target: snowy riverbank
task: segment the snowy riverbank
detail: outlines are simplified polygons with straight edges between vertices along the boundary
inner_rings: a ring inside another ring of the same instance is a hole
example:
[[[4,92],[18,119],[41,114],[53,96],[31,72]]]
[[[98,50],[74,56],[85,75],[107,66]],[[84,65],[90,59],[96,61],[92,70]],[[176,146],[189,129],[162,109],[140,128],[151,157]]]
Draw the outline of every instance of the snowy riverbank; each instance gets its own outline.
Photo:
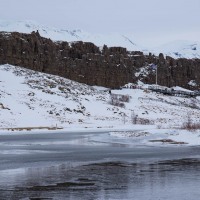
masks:
[[[71,134],[79,132],[80,133],[107,133],[105,134],[101,134],[97,137],[95,142],[99,143],[112,143],[130,146],[164,146],[162,147],[169,146],[173,147],[176,146],[196,146],[200,145],[200,130],[191,131],[180,129],[159,129],[154,126],[150,125],[126,125],[128,126],[104,127],[67,127],[60,129],[55,130],[41,129],[32,129],[27,131],[26,129],[18,130],[13,130],[15,131],[5,129],[0,131],[0,135],[11,135],[34,134],[42,134],[40,133],[57,134],[62,133]]]
[[[119,90],[112,90],[110,95],[107,88],[89,86],[56,76],[41,73],[9,65],[0,65],[0,134],[16,134],[38,132],[50,132],[55,133],[64,132],[68,133],[77,132],[108,132],[110,137],[121,139],[126,143],[132,144],[136,141],[146,145],[200,145],[199,130],[193,131],[189,131],[181,129],[185,123],[189,120],[193,123],[199,124],[200,114],[200,97],[190,98],[178,96],[170,96],[156,93],[148,90],[148,86],[142,84],[134,89],[126,88]],[[133,114],[137,119],[133,121]]]

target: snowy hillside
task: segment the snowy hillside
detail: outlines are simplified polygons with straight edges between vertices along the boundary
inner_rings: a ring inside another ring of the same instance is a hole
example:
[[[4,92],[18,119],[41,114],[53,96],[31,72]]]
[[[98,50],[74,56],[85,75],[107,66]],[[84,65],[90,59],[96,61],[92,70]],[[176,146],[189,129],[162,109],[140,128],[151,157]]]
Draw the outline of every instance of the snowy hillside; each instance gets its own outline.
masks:
[[[120,46],[125,47],[129,50],[133,50],[134,51],[141,50],[145,49],[134,42],[134,37],[130,35],[122,35],[117,33],[102,35],[104,34],[91,34],[82,30],[66,30],[47,27],[39,24],[33,21],[8,21],[0,20],[0,31],[13,32],[15,31],[23,33],[30,33],[33,31],[39,31],[40,35],[44,37],[49,38],[55,41],[69,41],[67,42],[78,41],[91,42],[97,45],[98,46],[102,46],[105,44],[110,47],[113,46]]]
[[[94,86],[89,86],[56,76],[41,73],[10,65],[0,65],[0,133],[9,130],[21,130],[50,129],[60,128],[66,131],[80,130],[111,130],[110,134],[108,138],[104,138],[98,137],[97,139],[105,142],[114,137],[115,141],[128,143],[137,142],[153,145],[150,140],[161,142],[161,144],[169,143],[170,144],[183,144],[181,142],[193,145],[200,144],[199,132],[192,133],[179,129],[189,118],[192,122],[200,124],[200,98],[187,98],[158,94],[147,89],[147,85],[138,85],[136,89],[125,88],[121,90],[112,90],[112,94],[105,88]],[[119,138],[128,138],[128,140],[123,140]],[[118,130],[118,132],[112,132],[112,131]],[[119,130],[123,130],[120,134]]]
[[[148,124],[153,124],[163,126],[180,126],[187,117],[188,113],[196,120],[200,119],[200,100],[193,98],[188,98],[168,96],[157,94],[146,89],[145,85],[140,89],[132,89],[112,90],[112,95],[120,95],[116,98],[122,99],[127,96],[131,97],[126,101],[121,100],[121,105],[117,106],[110,105],[110,96],[109,92],[99,87],[93,87],[82,84],[56,76],[41,73],[9,65],[0,65],[0,128],[11,127],[53,126],[70,127],[76,126],[85,127],[107,127],[126,124],[131,126],[131,116],[133,112],[137,115],[140,123],[144,122]]]
[[[188,59],[195,58],[200,58],[200,42],[184,41],[180,40],[178,41],[174,41],[170,43],[160,46],[151,51],[157,55],[161,52],[165,55],[172,56],[170,57],[177,58],[190,58]]]
[[[135,41],[134,34],[130,35],[124,35],[116,33],[104,34],[93,34],[86,32],[82,30],[66,30],[54,28],[47,27],[39,24],[33,21],[8,21],[0,20],[0,31],[13,32],[15,31],[23,33],[30,33],[33,31],[39,31],[40,35],[44,37],[49,38],[55,41],[66,41],[70,42],[75,41],[79,41],[92,42],[98,46],[102,46],[105,44],[110,47],[113,46],[119,46],[124,47],[131,51],[142,51],[145,53],[152,52],[156,55],[159,55],[159,53],[163,53],[166,55],[176,58],[200,58],[200,42],[180,41],[174,41],[170,43],[150,49],[141,45]]]

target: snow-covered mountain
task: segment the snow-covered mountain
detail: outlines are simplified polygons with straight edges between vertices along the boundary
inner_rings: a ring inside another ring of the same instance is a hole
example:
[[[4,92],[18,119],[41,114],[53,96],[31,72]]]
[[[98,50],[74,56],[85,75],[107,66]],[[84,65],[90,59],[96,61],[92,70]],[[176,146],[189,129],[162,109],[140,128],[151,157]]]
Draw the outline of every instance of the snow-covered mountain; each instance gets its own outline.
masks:
[[[41,25],[36,22],[32,21],[8,21],[0,20],[0,31],[13,32],[15,31],[23,33],[30,33],[33,31],[39,31],[40,35],[44,37],[49,38],[55,41],[66,41],[70,42],[77,41],[91,42],[97,45],[98,46],[102,46],[105,44],[110,47],[113,46],[118,46],[125,47],[129,50],[140,51],[138,50],[142,51],[144,48],[135,43],[134,40],[133,36],[129,35],[123,35],[116,33],[108,34],[102,35],[104,34],[93,34],[86,32],[82,30],[68,30],[53,28],[48,27]]]
[[[154,48],[150,48],[142,46],[135,40],[134,35],[123,35],[118,33],[102,34],[92,34],[82,30],[72,30],[52,28],[38,24],[37,22],[31,21],[10,21],[0,20],[0,31],[13,32],[15,31],[23,33],[30,33],[33,31],[39,31],[40,35],[44,37],[49,38],[55,41],[69,41],[67,42],[79,41],[92,42],[98,46],[102,46],[105,44],[110,47],[113,46],[119,46],[124,47],[131,51],[142,51],[145,53],[151,52],[158,56],[160,52],[161,53],[176,58],[200,58],[200,42],[188,41],[184,41],[180,40],[171,42]]]
[[[161,52],[165,55],[172,56],[170,57],[177,58],[190,58],[188,59],[195,58],[200,58],[200,42],[196,42],[180,40],[177,40],[157,47],[153,49],[152,48],[152,52],[156,54],[157,55]]]

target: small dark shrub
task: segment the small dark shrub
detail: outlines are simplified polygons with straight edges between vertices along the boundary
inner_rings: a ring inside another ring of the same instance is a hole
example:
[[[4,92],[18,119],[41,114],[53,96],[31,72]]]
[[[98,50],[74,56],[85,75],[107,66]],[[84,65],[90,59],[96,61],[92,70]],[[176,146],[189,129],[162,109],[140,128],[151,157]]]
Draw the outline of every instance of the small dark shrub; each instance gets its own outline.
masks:
[[[141,118],[137,118],[136,124],[137,122],[137,124],[148,125],[152,124],[150,120],[148,119]]]
[[[113,100],[113,98],[110,102],[111,105],[121,107],[121,108],[125,108],[125,104],[124,103],[119,101],[120,100]]]
[[[124,102],[129,102],[130,100],[130,99],[129,95],[125,95],[111,94],[110,96],[111,100],[110,100],[109,104],[123,108],[125,108],[125,106]]]
[[[191,131],[193,131],[199,129],[200,129],[200,122],[196,123],[192,123],[191,116],[191,115],[189,112],[187,116],[187,121],[184,123],[183,124],[181,128],[184,129]]]
[[[131,116],[131,120],[132,124],[137,124],[138,115],[135,114],[134,111],[132,111]]]
[[[119,99],[120,101],[125,102],[129,102],[130,100],[130,96],[128,95],[122,95]]]
[[[183,123],[183,124],[181,128],[184,129],[191,131],[197,130],[200,129],[200,123],[190,123],[187,122]]]

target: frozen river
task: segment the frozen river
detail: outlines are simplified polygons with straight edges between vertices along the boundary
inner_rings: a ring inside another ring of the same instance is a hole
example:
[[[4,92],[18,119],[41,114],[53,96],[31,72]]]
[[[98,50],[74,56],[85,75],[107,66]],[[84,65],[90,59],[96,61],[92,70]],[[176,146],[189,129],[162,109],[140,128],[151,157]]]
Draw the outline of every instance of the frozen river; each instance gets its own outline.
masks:
[[[171,146],[167,147],[131,145],[125,144],[111,137],[109,138],[108,133],[49,133],[0,135],[0,200],[30,199],[34,200],[43,199],[83,199],[118,199],[155,200],[159,199],[194,200],[199,199],[200,193],[199,187],[200,179],[200,147]]]

